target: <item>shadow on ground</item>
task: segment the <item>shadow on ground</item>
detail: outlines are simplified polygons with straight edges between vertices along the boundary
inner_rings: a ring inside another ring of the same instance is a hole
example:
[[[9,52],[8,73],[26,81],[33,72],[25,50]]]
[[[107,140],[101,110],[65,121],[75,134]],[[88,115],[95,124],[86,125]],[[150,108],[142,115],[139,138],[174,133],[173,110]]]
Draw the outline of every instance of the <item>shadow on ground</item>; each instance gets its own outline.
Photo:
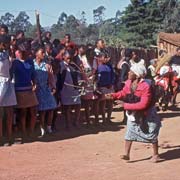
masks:
[[[178,146],[169,146],[162,148],[165,149],[169,149],[171,150],[167,150],[166,152],[160,154],[160,159],[158,163],[159,163],[172,160],[180,159],[180,145],[176,145]],[[127,162],[129,163],[134,163],[144,161],[150,160],[151,158],[152,157],[149,157],[141,159],[130,161]]]
[[[180,145],[176,146],[169,146],[164,149],[171,149],[169,150],[168,151],[161,154],[160,153],[160,157],[166,161],[178,159],[180,159]]]
[[[173,106],[168,108],[169,111],[162,112],[158,113],[162,119],[163,120],[165,119],[163,118],[170,119],[168,118],[173,118],[179,116],[180,116],[180,107]]]
[[[65,129],[65,123],[63,119],[64,118],[59,118],[56,124],[58,128],[56,132],[51,135],[48,135],[48,134],[43,137],[39,138],[40,132],[40,128],[38,123],[37,122],[35,133],[35,137],[33,138],[27,138],[24,143],[39,142],[50,142],[63,140],[68,139],[70,139],[86,135],[95,134],[97,134],[101,132],[107,132],[109,131],[114,132],[119,131],[124,128],[124,124],[121,122],[115,122],[104,124],[100,121],[99,125],[94,125],[92,124],[88,126],[87,125],[86,123],[82,123],[80,127],[74,127],[72,124],[71,127],[69,130]],[[15,134],[15,143],[19,144],[20,142],[21,144],[21,134]],[[114,118],[115,117],[110,118],[113,120]]]
[[[48,136],[38,141],[46,142],[53,141],[57,141],[66,139],[70,139],[75,138],[81,136],[93,134],[97,134],[101,132],[109,132],[107,131],[115,132],[120,130],[124,128],[124,127],[120,125],[122,124],[118,122],[114,122],[114,123],[106,125],[101,125],[101,124],[97,126],[93,126],[93,125],[89,127],[86,127],[86,125],[81,125],[83,126],[76,128],[78,127],[73,127],[69,130],[66,130],[62,129],[57,133],[52,136]]]

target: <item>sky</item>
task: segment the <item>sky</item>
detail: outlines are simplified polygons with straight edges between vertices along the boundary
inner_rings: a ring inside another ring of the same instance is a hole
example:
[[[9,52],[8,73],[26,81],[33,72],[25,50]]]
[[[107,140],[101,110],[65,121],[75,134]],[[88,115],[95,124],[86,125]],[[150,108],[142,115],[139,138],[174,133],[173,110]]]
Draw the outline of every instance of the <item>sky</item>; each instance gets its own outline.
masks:
[[[83,10],[86,14],[86,18],[88,23],[93,23],[93,10],[102,5],[106,8],[105,13],[105,18],[115,17],[116,11],[118,10],[122,11],[130,2],[130,0],[0,0],[0,16],[4,15],[7,12],[9,12],[15,16],[21,11],[26,11],[26,13],[30,16],[30,20],[32,24],[35,24],[35,10],[38,10],[40,13],[40,21],[42,26],[50,26],[55,23],[57,23],[58,18],[62,12],[64,12],[68,15],[72,14],[78,18],[80,18],[80,14]]]

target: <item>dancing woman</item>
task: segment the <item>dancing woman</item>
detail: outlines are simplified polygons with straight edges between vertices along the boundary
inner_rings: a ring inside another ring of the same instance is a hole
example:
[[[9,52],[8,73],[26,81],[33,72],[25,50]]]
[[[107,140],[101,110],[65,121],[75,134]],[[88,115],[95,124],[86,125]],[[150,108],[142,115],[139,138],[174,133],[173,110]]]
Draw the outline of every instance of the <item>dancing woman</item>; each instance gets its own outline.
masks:
[[[143,78],[146,74],[146,70],[144,66],[142,65],[133,65],[130,70],[128,77],[128,79],[125,84],[124,88],[120,91],[119,92],[110,94],[110,98],[111,97],[115,99],[122,99],[124,102],[124,109],[126,110],[127,120],[127,129],[125,137],[125,155],[122,156],[122,159],[127,160],[131,159],[130,158],[130,153],[132,142],[134,141],[146,143],[152,143],[153,147],[153,152],[152,161],[156,163],[159,159],[158,150],[158,137],[159,131],[161,124],[159,116],[157,114],[156,110],[152,101],[153,93],[151,86],[152,87],[148,81]]]

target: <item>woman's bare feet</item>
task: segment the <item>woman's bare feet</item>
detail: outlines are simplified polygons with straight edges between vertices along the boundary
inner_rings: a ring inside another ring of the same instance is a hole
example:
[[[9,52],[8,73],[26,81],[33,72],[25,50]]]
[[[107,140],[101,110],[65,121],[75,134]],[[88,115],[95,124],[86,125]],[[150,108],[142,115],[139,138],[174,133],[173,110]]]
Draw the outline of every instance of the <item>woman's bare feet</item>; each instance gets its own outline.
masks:
[[[130,157],[127,155],[122,155],[120,156],[121,158],[122,159],[127,161],[130,160]]]
[[[151,162],[156,163],[163,161],[164,160],[160,158],[159,155],[153,155],[151,159]]]

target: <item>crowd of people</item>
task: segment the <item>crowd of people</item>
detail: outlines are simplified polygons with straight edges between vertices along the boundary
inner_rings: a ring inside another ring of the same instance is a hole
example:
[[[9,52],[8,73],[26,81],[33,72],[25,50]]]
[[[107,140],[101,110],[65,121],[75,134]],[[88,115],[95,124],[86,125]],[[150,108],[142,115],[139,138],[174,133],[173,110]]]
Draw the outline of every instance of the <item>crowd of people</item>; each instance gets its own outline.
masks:
[[[56,130],[57,111],[61,110],[65,118],[65,127],[68,131],[72,126],[80,127],[80,117],[81,107],[84,106],[85,110],[85,117],[88,127],[92,124],[99,125],[99,114],[102,114],[103,124],[110,123],[113,104],[113,100],[107,100],[103,94],[113,92],[114,76],[114,71],[110,62],[110,58],[105,48],[105,42],[101,39],[97,40],[95,50],[93,54],[94,61],[90,63],[87,57],[87,47],[84,45],[77,45],[71,41],[71,36],[67,33],[62,41],[57,39],[51,41],[51,32],[45,32],[42,36],[41,42],[37,39],[26,39],[23,31],[19,31],[14,35],[9,35],[7,25],[0,25],[0,82],[0,107],[1,111],[0,120],[0,138],[1,144],[4,144],[4,139],[11,144],[13,143],[12,129],[12,125],[16,126],[22,134],[22,143],[29,137],[33,137],[36,123],[38,119],[40,126],[40,137],[44,137],[45,134],[53,134]],[[94,121],[90,121],[91,113],[95,116]],[[6,131],[3,127],[3,122],[6,122]],[[3,138],[3,130],[7,138]],[[90,52],[88,56],[92,56]],[[92,49],[91,44],[89,48]]]
[[[12,128],[15,124],[22,133],[22,142],[26,141],[27,137],[33,138],[36,123],[39,119],[40,129],[40,137],[44,137],[45,134],[54,134],[56,127],[57,111],[60,109],[65,119],[65,127],[68,131],[72,126],[79,128],[81,125],[81,106],[85,109],[85,122],[87,126],[102,124],[107,125],[111,123],[111,116],[113,109],[113,102],[115,98],[124,101],[124,122],[127,121],[127,128],[125,150],[125,154],[122,158],[126,160],[130,159],[130,152],[132,141],[136,141],[152,143],[154,151],[153,159],[157,162],[158,156],[158,135],[161,124],[155,108],[155,101],[152,101],[155,91],[154,85],[161,87],[166,92],[169,88],[173,94],[176,93],[171,99],[171,103],[175,105],[175,100],[179,85],[178,81],[180,73],[179,69],[180,65],[180,48],[177,49],[177,54],[168,62],[164,64],[161,68],[157,69],[157,59],[151,60],[149,64],[139,57],[135,51],[130,51],[122,50],[121,58],[117,65],[116,72],[112,65],[112,62],[103,39],[98,39],[94,46],[90,45],[77,45],[71,41],[71,34],[66,34],[63,40],[56,39],[51,41],[51,32],[45,32],[40,42],[39,39],[26,39],[23,31],[19,31],[14,35],[9,35],[7,25],[1,25],[0,28],[0,141],[2,146],[6,142],[13,144],[13,132]],[[6,129],[3,128],[3,122],[6,122]],[[90,115],[94,115],[94,120],[90,119]],[[102,115],[102,123],[100,120],[99,115]],[[3,138],[6,134],[7,138]]]

